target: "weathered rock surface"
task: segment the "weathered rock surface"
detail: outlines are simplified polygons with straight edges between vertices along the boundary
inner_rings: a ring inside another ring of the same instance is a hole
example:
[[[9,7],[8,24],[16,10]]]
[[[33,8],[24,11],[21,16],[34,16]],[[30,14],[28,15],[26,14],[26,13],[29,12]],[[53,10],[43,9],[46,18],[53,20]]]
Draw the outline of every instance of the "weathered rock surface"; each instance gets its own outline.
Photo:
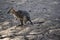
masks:
[[[60,40],[60,0],[0,0],[0,40]],[[15,19],[12,15],[8,14],[7,13],[11,6],[12,7],[13,7],[17,10],[24,10],[28,12],[29,12],[29,13],[31,17],[31,19],[34,24],[35,25],[31,25],[28,23],[25,25],[21,27],[21,26],[18,27],[17,25],[19,24],[19,20],[15,20]]]

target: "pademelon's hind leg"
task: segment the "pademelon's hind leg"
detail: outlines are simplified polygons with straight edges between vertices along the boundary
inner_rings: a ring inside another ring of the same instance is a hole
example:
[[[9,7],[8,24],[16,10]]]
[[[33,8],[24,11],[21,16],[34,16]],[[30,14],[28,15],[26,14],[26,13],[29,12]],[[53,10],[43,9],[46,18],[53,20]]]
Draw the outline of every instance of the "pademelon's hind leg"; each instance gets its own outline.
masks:
[[[19,26],[23,26],[23,20],[20,19],[21,24],[17,25]]]

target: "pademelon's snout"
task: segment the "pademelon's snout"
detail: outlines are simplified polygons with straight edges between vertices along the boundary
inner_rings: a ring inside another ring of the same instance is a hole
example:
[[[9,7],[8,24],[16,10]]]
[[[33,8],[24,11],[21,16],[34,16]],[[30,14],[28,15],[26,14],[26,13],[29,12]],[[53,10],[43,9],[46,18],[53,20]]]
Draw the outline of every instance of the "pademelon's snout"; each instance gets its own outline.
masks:
[[[7,14],[11,13],[10,12],[10,10],[8,10]]]
[[[7,14],[11,13],[9,12],[8,10]]]
[[[8,15],[10,13],[13,8],[13,7],[9,9],[7,13]]]

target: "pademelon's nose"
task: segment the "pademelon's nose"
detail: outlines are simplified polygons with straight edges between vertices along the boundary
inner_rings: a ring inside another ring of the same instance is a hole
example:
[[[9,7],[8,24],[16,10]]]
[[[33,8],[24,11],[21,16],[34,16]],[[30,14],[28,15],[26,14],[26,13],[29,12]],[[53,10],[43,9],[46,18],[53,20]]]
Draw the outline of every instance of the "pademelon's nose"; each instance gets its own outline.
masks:
[[[9,11],[6,13],[9,14]]]
[[[10,10],[8,10],[7,14],[11,13],[10,12]]]

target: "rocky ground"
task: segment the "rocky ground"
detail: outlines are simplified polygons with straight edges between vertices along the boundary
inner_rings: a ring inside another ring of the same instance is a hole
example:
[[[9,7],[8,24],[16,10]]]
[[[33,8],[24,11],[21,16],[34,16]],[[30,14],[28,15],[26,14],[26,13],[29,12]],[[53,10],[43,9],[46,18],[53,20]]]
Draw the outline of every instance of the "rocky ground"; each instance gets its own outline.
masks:
[[[60,5],[60,1],[58,0],[0,0],[0,40],[60,40],[60,7],[59,9]],[[7,11],[8,11],[10,7],[13,7],[17,10],[21,10],[28,11],[30,15],[31,19],[34,24],[35,25],[32,25],[28,23],[26,25],[22,26],[16,26],[20,23],[19,20],[15,20],[15,19],[12,15],[8,14],[7,15]]]

